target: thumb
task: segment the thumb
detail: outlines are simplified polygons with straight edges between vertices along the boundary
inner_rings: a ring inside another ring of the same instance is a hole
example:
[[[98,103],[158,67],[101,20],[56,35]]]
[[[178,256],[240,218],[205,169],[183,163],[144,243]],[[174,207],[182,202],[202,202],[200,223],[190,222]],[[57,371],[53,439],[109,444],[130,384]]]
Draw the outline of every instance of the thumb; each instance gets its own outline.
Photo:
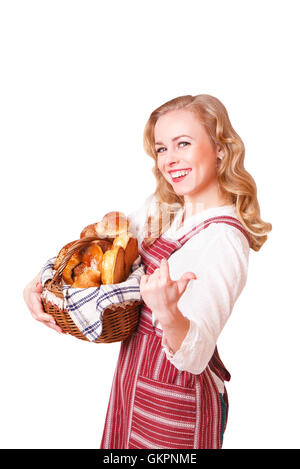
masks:
[[[196,275],[192,272],[185,272],[177,282],[177,284],[180,296],[183,294],[187,286],[189,281],[193,279],[197,279]]]
[[[39,293],[42,292],[43,288],[40,282],[35,282],[34,285],[34,290]]]

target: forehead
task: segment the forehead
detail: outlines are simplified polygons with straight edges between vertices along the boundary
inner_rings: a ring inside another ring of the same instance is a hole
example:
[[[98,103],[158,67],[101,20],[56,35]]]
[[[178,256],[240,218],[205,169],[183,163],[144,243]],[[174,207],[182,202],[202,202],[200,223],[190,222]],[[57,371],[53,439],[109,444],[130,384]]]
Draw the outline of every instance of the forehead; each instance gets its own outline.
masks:
[[[171,139],[179,135],[184,134],[189,135],[194,138],[198,135],[204,133],[204,128],[200,121],[194,113],[190,111],[184,110],[178,110],[174,111],[170,111],[163,115],[159,117],[155,125],[154,129],[154,133],[155,141]]]

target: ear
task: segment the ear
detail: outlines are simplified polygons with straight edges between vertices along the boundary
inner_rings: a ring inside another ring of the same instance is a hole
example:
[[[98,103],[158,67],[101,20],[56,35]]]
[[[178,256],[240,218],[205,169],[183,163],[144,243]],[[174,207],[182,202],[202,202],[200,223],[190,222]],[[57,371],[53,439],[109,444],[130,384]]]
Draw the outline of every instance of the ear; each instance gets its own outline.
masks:
[[[223,159],[225,155],[224,152],[218,144],[218,156],[217,156],[219,159]]]

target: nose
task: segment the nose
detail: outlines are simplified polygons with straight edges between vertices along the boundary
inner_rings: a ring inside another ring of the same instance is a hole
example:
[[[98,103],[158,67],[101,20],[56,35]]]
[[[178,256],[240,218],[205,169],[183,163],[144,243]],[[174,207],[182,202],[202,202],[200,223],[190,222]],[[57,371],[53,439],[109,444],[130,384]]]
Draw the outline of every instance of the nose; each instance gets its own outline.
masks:
[[[166,167],[170,169],[175,166],[180,162],[180,159],[174,150],[170,149],[168,153],[165,160]]]

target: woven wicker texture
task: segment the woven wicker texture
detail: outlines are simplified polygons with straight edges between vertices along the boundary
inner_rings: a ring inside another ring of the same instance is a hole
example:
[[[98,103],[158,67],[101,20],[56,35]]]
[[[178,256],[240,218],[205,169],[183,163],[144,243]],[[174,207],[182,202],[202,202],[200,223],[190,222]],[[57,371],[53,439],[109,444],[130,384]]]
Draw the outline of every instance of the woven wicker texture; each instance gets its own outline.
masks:
[[[98,343],[111,343],[125,340],[132,334],[138,325],[140,308],[142,301],[137,301],[133,300],[111,306],[103,311],[102,320],[102,334],[93,342]],[[66,254],[55,274],[52,280],[51,280],[43,287],[53,294],[62,301],[64,298],[61,287],[61,275],[68,261],[72,255],[83,247],[87,246],[93,242],[97,242],[102,238],[90,237],[76,241],[71,247]],[[62,309],[57,305],[47,301],[42,296],[42,301],[45,312],[52,315],[57,323],[63,331],[79,339],[89,341],[77,327],[66,309]]]

